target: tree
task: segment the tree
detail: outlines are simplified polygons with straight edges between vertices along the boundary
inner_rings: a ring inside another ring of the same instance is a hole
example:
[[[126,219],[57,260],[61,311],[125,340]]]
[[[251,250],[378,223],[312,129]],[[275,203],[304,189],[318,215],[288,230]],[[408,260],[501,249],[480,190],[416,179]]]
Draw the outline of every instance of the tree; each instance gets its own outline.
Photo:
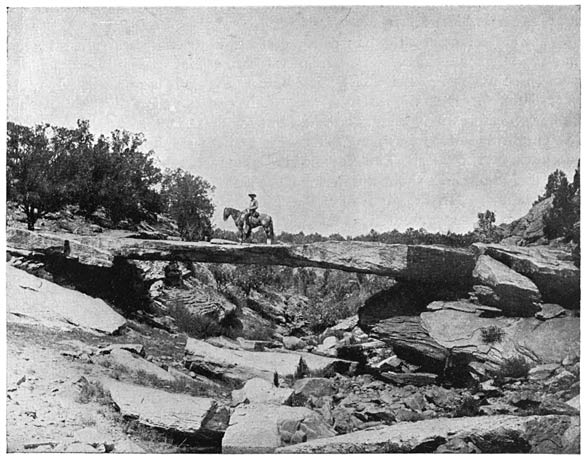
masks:
[[[536,204],[546,199],[555,194],[558,189],[562,186],[563,182],[568,185],[568,181],[565,173],[558,169],[551,173],[547,179],[547,183],[545,186],[545,191],[543,195],[539,196],[537,200],[532,204]]]
[[[547,188],[552,184],[556,185],[551,187],[554,198],[552,207],[547,214],[543,216],[544,228],[544,233],[547,239],[553,239],[559,237],[565,237],[571,239],[578,239],[578,235],[574,236],[577,231],[573,228],[580,218],[580,205],[578,195],[575,196],[575,183],[578,188],[580,182],[579,173],[579,169],[577,169],[573,182],[573,184],[569,184],[565,174],[558,170],[551,174],[548,179]]]
[[[164,206],[168,214],[176,220],[182,239],[188,241],[200,240],[210,238],[212,234],[212,226],[210,220],[214,211],[214,207],[210,195],[214,191],[214,187],[201,177],[196,176],[179,168],[175,170],[167,170],[163,177],[161,194]]]
[[[47,124],[30,128],[9,122],[7,132],[7,175],[8,199],[19,202],[25,210],[29,229],[33,229],[35,221],[46,213],[55,211],[67,204],[76,204],[84,215],[89,216],[102,205],[114,224],[126,219],[136,222],[161,210],[160,195],[153,189],[161,180],[161,171],[154,165],[153,152],[144,153],[139,150],[145,140],[143,135],[117,130],[108,138],[101,136],[95,142],[88,120],[78,120],[76,128],[53,127]]]
[[[53,144],[55,153],[59,159],[58,163],[61,168],[60,175],[66,188],[68,203],[79,205],[82,210],[86,209],[86,202],[98,200],[99,194],[95,188],[95,182],[90,172],[93,165],[92,154],[94,147],[94,138],[90,131],[89,120],[78,120],[76,129],[61,127],[54,128]],[[86,214],[90,214],[97,209],[93,208],[92,212]]]
[[[96,161],[92,170],[93,177],[99,176],[104,179],[99,184],[101,196],[100,200],[111,220],[116,224],[125,218],[136,222],[161,210],[162,206],[161,200],[154,187],[161,182],[162,175],[160,169],[154,165],[154,152],[143,153],[139,149],[145,141],[143,133],[133,134],[127,131],[114,130],[111,135],[109,143],[109,153],[104,158],[102,149],[99,154],[95,149]],[[95,169],[104,165],[104,170]],[[100,148],[105,149],[103,143]]]
[[[580,188],[580,160],[578,160],[577,168],[576,168],[573,181],[573,192],[576,193]]]
[[[494,228],[494,224],[496,220],[495,213],[487,209],[485,212],[478,213],[478,231],[480,235],[482,241],[493,241],[495,235]]]
[[[54,128],[47,124],[31,128],[8,122],[7,127],[7,198],[19,203],[27,217],[27,226],[29,230],[33,230],[37,219],[48,213],[59,210],[68,200],[68,180],[62,152],[53,140],[56,136]]]

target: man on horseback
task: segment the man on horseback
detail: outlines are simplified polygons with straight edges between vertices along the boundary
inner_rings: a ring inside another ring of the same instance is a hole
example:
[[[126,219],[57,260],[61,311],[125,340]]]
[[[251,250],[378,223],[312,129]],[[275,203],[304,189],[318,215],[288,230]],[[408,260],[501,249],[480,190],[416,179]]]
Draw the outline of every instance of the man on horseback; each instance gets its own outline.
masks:
[[[252,193],[248,195],[252,198],[249,205],[244,211],[229,207],[224,208],[223,217],[225,222],[230,216],[236,225],[240,242],[244,242],[249,238],[252,228],[261,227],[263,228],[267,237],[267,244],[273,244],[275,237],[272,216],[258,213],[258,202],[256,198],[256,194]]]
[[[252,217],[257,218],[259,217],[258,208],[259,207],[258,202],[256,198],[256,194],[250,192],[249,196],[251,200],[245,212],[245,221],[246,227],[252,227],[250,219]]]

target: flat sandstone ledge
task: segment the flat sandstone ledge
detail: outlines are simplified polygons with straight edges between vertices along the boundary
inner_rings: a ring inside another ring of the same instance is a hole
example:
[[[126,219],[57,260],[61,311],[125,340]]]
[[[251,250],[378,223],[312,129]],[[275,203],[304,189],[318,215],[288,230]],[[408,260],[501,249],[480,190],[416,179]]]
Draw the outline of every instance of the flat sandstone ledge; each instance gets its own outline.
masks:
[[[394,277],[399,279],[432,282],[469,284],[475,264],[475,257],[472,251],[441,246],[371,243],[352,241],[332,241],[301,245],[257,245],[247,244],[237,245],[157,240],[145,240],[125,238],[110,238],[99,236],[82,236],[35,232],[19,229],[7,228],[7,248],[11,249],[58,253],[77,260],[81,263],[96,266],[111,267],[116,257],[137,260],[189,261],[200,262],[242,264],[277,265],[296,267],[313,267]]]
[[[404,422],[386,427],[364,430],[329,438],[323,438],[291,446],[278,448],[275,452],[292,454],[325,453],[329,454],[338,453],[400,453],[425,452],[432,446],[438,446],[452,439],[459,438],[478,438],[485,448],[480,449],[482,453],[498,452],[525,452],[528,447],[540,449],[540,442],[545,440],[535,433],[549,430],[549,426],[558,426],[550,429],[548,442],[552,444],[562,443],[562,438],[566,430],[571,424],[572,418],[568,416],[531,416],[523,417],[507,415],[454,418],[439,418],[414,422]],[[517,439],[517,445],[512,440]],[[579,451],[568,451],[575,453]]]

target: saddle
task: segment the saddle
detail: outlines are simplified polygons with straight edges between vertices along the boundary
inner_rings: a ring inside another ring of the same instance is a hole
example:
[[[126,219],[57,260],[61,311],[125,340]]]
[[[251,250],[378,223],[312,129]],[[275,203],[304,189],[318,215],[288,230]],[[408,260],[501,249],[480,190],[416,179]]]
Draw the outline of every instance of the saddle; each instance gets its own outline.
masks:
[[[251,226],[258,224],[259,224],[259,220],[260,214],[256,211],[252,213],[247,217],[247,223]]]

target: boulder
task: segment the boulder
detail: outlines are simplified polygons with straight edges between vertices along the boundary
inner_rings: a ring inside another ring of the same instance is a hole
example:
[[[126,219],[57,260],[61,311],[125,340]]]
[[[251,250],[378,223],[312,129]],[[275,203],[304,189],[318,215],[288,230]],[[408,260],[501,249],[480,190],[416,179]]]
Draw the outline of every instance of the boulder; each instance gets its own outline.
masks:
[[[325,438],[277,449],[276,453],[298,454],[303,453],[350,453],[354,454],[371,453],[430,453],[449,441],[453,442],[458,439],[471,443],[482,453],[517,453],[538,452],[547,440],[539,435],[541,429],[549,429],[551,444],[560,445],[562,437],[571,424],[571,418],[567,416],[534,416],[522,417],[503,415],[493,416],[454,418],[441,418],[411,422],[402,422],[392,426],[355,432],[330,438]],[[549,427],[555,424],[555,428]]]
[[[399,316],[380,321],[372,329],[371,335],[377,339],[387,343],[393,347],[394,351],[400,359],[420,365],[434,372],[439,372],[443,370],[445,362],[449,354],[449,350],[431,337],[429,332],[424,327],[420,316]],[[429,314],[437,314],[439,312]]]
[[[529,212],[521,218],[509,224],[507,233],[508,237],[517,238],[526,242],[527,243],[535,242],[544,237],[544,223],[543,218],[552,208],[554,196],[552,196],[533,205]]]
[[[306,401],[312,397],[318,398],[320,397],[333,395],[335,391],[332,381],[326,378],[304,378],[296,381],[293,388],[294,392],[293,398],[294,400],[294,405],[303,405]]]
[[[65,328],[78,327],[86,330],[109,334],[114,334],[126,324],[126,320],[103,301],[73,290],[65,288],[44,279],[39,278],[11,266],[6,266],[6,285],[8,321],[13,320],[14,316],[24,316],[48,326]]]
[[[522,319],[518,320],[512,333],[519,353],[529,353],[530,359],[538,363],[561,363],[567,357],[579,359],[580,355],[580,318],[576,317],[562,317],[544,321],[540,321],[534,318]]]
[[[337,349],[337,356],[340,358],[357,362],[360,370],[363,371],[365,367],[375,370],[374,365],[392,355],[395,355],[390,347],[382,341],[370,338],[366,335],[359,339],[365,339],[365,341],[356,344],[342,345]]]
[[[541,402],[538,408],[538,413],[544,415],[552,414],[559,415],[567,415],[576,416],[580,414],[579,409],[572,406],[553,397],[545,397]]]
[[[439,374],[444,371],[448,356],[451,356],[451,364],[473,366],[480,363],[480,368],[476,368],[477,372],[495,371],[509,358],[522,357],[533,365],[551,363],[560,364],[565,358],[576,359],[580,355],[579,336],[580,319],[575,317],[554,318],[547,321],[541,321],[535,318],[486,317],[479,311],[475,312],[474,304],[469,312],[465,312],[462,307],[465,302],[461,301],[450,307],[450,303],[443,305],[435,305],[432,312],[426,312],[414,317],[396,317],[379,322],[372,330],[372,335],[392,346],[398,357],[405,361],[421,366],[420,371]]]
[[[327,437],[333,437],[335,433],[318,414],[311,410],[303,407],[273,406],[269,408],[264,404],[239,405],[231,416],[229,426],[222,440],[222,454],[263,454],[272,453],[279,447],[299,441],[305,441]]]
[[[207,437],[212,433],[208,431],[206,422],[214,413],[216,406],[216,402],[210,398],[195,397],[184,394],[166,392],[161,390],[123,383],[111,380],[103,381],[104,386],[110,393],[113,401],[118,407],[123,416],[135,419],[140,423],[147,426],[180,433],[190,436],[196,436],[201,435]]]
[[[375,370],[380,372],[383,371],[395,371],[401,368],[403,363],[401,359],[395,355],[392,355],[380,361],[369,366],[370,369]]]
[[[266,347],[270,347],[273,342],[266,340],[261,341],[259,340],[248,340],[242,337],[239,337],[235,340],[238,342],[241,349],[249,351],[255,351],[260,352],[264,351]]]
[[[256,403],[276,405],[290,405],[294,391],[293,389],[275,387],[275,385],[265,379],[255,378],[246,382],[243,388],[232,392],[232,405],[235,406],[242,404],[247,404]]]
[[[187,289],[181,288],[169,288],[164,291],[162,298],[168,309],[176,309],[176,315],[180,317],[184,316],[186,321],[191,319],[196,321],[200,318],[204,317],[208,320],[218,324],[236,313],[237,306],[229,301],[213,287],[205,285],[195,280],[187,283]],[[181,307],[181,311],[177,310]]]
[[[337,347],[339,343],[337,338],[334,336],[329,336],[324,339],[322,343],[314,348],[313,352],[321,355],[333,357],[337,357]]]
[[[507,358],[522,357],[535,364],[544,363],[560,363],[567,355],[579,355],[579,329],[580,321],[576,318],[558,318],[543,322],[533,318],[484,318],[474,314],[451,310],[443,310],[421,314],[422,327],[428,332],[429,337],[441,347],[451,350],[452,354],[462,354],[473,358],[487,365],[489,369],[496,370]],[[483,331],[491,328],[498,329],[502,334],[500,340],[493,342],[485,342]]]
[[[567,310],[559,305],[555,304],[547,303],[545,304],[540,304],[541,310],[535,313],[535,317],[541,320],[546,320],[567,315]]]
[[[299,338],[292,336],[287,336],[282,339],[285,348],[289,350],[295,350],[300,349],[305,347],[305,342]]]
[[[502,310],[505,315],[512,316],[528,316],[532,315],[540,309],[535,303],[540,302],[540,293],[534,283],[527,278],[511,269],[502,263],[486,255],[481,255],[478,259],[473,274],[474,279],[483,285],[491,287],[498,299],[497,304],[491,304]]]
[[[529,379],[534,380],[541,380],[546,379],[552,375],[560,366],[559,364],[556,363],[552,364],[546,364],[538,365],[529,370],[528,375]]]
[[[358,315],[354,315],[340,321],[333,326],[326,329],[325,332],[334,331],[350,331],[358,325],[359,321]]]
[[[487,306],[494,307],[498,306],[500,301],[499,297],[492,288],[484,285],[473,285],[473,291],[469,294],[475,301]]]
[[[188,338],[185,349],[186,353],[185,362],[189,369],[201,374],[239,383],[243,383],[250,379],[257,377],[273,383],[275,372],[281,378],[296,374],[301,366],[311,372],[320,373],[338,372],[343,374],[353,371],[355,366],[354,362],[330,358],[302,352],[257,352],[219,348],[199,340]]]
[[[426,409],[426,401],[424,396],[420,393],[416,393],[406,398],[403,402],[405,406],[413,411],[420,413]]]
[[[504,246],[497,244],[484,244],[478,243],[473,245],[478,253],[488,255],[528,278],[537,286],[545,302],[553,303],[572,308],[578,308],[580,297],[580,269],[573,264],[572,255],[567,251],[546,247],[524,247]]]

